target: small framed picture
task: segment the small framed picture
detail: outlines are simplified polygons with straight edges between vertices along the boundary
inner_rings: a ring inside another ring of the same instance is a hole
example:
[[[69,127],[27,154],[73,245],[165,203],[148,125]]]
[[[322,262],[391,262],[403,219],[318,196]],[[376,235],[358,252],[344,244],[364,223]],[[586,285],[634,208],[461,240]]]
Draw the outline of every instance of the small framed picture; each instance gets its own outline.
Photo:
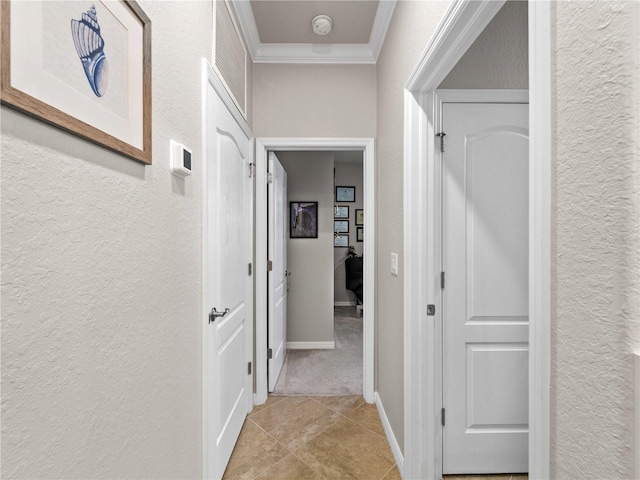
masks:
[[[364,213],[363,209],[356,209],[355,212],[356,217],[355,220],[355,224],[358,225],[364,225]]]
[[[335,234],[334,239],[334,247],[348,247],[349,245],[349,235],[347,234]]]
[[[349,217],[349,206],[335,206],[334,217],[335,218],[341,218],[348,219]]]
[[[362,227],[357,227],[356,230],[356,236],[357,242],[363,242],[364,236],[364,228]]]
[[[290,202],[290,238],[318,238],[318,229],[317,220],[318,202]]]
[[[355,202],[355,186],[336,186],[336,202]]]
[[[349,224],[348,220],[334,220],[334,232],[343,233],[348,233],[349,229]]]

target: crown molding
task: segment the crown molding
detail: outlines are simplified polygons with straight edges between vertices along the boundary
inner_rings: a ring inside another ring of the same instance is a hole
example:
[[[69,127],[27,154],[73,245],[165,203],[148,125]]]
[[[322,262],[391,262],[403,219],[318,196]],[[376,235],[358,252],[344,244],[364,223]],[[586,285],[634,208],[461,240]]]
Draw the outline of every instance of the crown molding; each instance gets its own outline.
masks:
[[[369,43],[365,44],[264,44],[260,42],[259,35],[250,2],[249,0],[231,0],[229,3],[232,8],[249,52],[254,63],[289,63],[312,64],[375,64],[383,44],[396,4],[396,0],[380,0],[376,14]]]

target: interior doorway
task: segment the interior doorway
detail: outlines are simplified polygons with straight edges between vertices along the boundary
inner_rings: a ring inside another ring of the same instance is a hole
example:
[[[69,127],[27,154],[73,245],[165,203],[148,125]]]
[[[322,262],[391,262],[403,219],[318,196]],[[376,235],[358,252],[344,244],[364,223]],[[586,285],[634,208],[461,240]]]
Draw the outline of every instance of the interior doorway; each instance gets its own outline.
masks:
[[[441,137],[437,137],[435,91],[469,47],[503,6],[503,1],[462,1],[452,5],[405,86],[405,302],[405,478],[440,478],[443,471],[441,448],[442,442],[442,429],[440,412],[442,375],[439,343],[442,333],[441,313],[436,307],[441,281],[437,254],[440,243],[438,197],[440,172],[437,160]],[[528,383],[528,471],[531,478],[549,478],[549,433],[550,341],[549,332],[550,304],[550,159],[551,15],[549,2],[528,2],[529,129],[529,261],[528,312],[529,316]]]
[[[363,235],[370,239],[364,246],[364,283],[363,287],[364,313],[362,318],[363,334],[362,347],[363,353],[362,391],[366,401],[372,403],[374,399],[373,387],[374,309],[373,305],[374,257],[373,241],[375,232],[374,215],[375,184],[374,179],[374,152],[372,139],[256,139],[256,198],[266,198],[268,177],[267,164],[268,152],[290,152],[294,151],[315,152],[353,151],[362,152],[364,173],[363,197],[364,201],[364,216]],[[256,202],[256,330],[256,404],[265,403],[268,394],[267,371],[267,332],[268,328],[267,307],[267,236],[268,236],[266,203]],[[332,199],[334,192],[329,192]],[[333,199],[330,208],[333,209]]]

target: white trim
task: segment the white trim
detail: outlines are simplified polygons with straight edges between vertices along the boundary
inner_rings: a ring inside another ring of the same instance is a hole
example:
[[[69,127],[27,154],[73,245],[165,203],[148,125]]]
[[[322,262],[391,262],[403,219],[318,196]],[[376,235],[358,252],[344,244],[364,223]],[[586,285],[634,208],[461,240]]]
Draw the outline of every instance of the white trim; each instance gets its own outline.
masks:
[[[636,352],[633,356],[634,363],[635,395],[635,410],[634,445],[634,478],[640,478],[640,353]]]
[[[398,469],[401,478],[409,478],[404,476],[404,458],[400,447],[394,434],[385,410],[378,392],[374,392],[374,402],[377,408],[381,421],[384,430]]]
[[[208,82],[212,85],[216,92],[245,134],[250,138],[252,138],[253,134],[237,104],[233,98],[229,93],[218,71],[209,63],[207,59],[203,59],[202,62],[207,76]]]
[[[334,306],[341,307],[348,307],[346,306],[353,307],[357,305],[352,302],[348,301],[337,301],[339,302],[334,302]]]
[[[335,349],[335,341],[329,341],[325,342],[287,342],[286,345],[287,350],[296,350],[319,349]]]
[[[426,304],[440,304],[440,293],[436,283],[439,261],[436,254],[439,240],[435,229],[438,217],[439,187],[435,180],[437,173],[434,121],[435,117],[435,98],[427,93],[434,91],[503,5],[503,1],[484,0],[480,1],[456,0],[452,4],[406,83],[405,99],[404,172],[404,250],[405,442],[405,478],[441,478],[442,466],[437,450],[442,444],[437,412],[442,403],[436,389],[442,378],[437,340],[441,331],[440,307],[433,318],[426,316]],[[550,95],[550,6],[548,1],[529,2],[530,88],[530,163],[535,170],[530,177],[530,249],[532,256],[530,263],[530,376],[529,381],[530,409],[529,478],[549,478],[549,373],[550,229],[550,128],[551,124]]]
[[[530,167],[530,209],[529,314],[530,318],[529,341],[530,352],[529,357],[529,479],[548,479],[550,475],[550,365],[551,331],[550,327],[551,307],[551,187],[552,129],[551,98],[551,5],[549,1],[529,1],[529,43],[530,141],[529,145]]]
[[[436,89],[504,4],[507,0],[484,0],[480,1],[454,0],[447,11],[432,37],[420,60],[410,75],[404,88],[412,92],[419,92]]]
[[[249,1],[241,0],[232,0],[231,4],[248,50],[254,63],[288,63],[311,64],[375,64],[383,44],[395,8],[396,0],[384,0],[379,2],[370,37],[368,44],[298,44],[288,43],[284,44],[268,43],[261,43],[252,9]]]
[[[363,396],[367,402],[372,403],[374,399],[374,333],[375,321],[374,317],[375,257],[375,159],[374,140],[369,138],[257,138],[255,159],[256,167],[256,199],[266,199],[266,183],[268,151],[323,151],[356,150],[363,151],[364,188],[365,236],[367,240],[364,244],[364,297],[365,305],[363,323]],[[266,402],[268,392],[267,381],[267,295],[266,274],[267,254],[266,244],[267,234],[267,220],[266,201],[257,201],[256,206],[256,261],[255,270],[256,292],[256,397],[259,404]]]

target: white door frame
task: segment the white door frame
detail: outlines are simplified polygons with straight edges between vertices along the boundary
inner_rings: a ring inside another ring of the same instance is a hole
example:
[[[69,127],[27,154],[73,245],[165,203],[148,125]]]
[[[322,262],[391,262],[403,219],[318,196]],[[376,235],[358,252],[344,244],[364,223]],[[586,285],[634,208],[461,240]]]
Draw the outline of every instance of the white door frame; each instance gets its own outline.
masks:
[[[433,318],[426,315],[427,304],[436,304],[439,294],[438,245],[439,233],[437,149],[434,122],[436,115],[433,93],[505,2],[493,0],[472,1],[460,0],[452,3],[405,86],[404,193],[404,250],[405,442],[405,478],[441,479],[442,471],[440,417],[438,407],[440,403],[441,368],[438,353],[441,324],[440,312]],[[551,8],[549,0],[529,1],[529,120],[530,136],[529,159],[530,163],[529,188],[530,201],[529,230],[530,259],[529,266],[529,479],[549,479],[550,302],[551,112]]]
[[[370,138],[255,138],[256,150],[256,239],[255,252],[256,256],[255,275],[256,289],[255,364],[256,384],[255,405],[266,402],[268,393],[267,374],[267,212],[266,200],[267,196],[267,179],[268,151],[324,151],[357,150],[363,151],[364,189],[364,210],[365,214],[364,271],[363,358],[363,397],[369,404],[374,402],[374,325],[375,233],[375,163],[374,140]]]
[[[246,121],[226,89],[218,74],[206,59],[202,59],[202,96],[203,102],[202,133],[203,143],[202,156],[202,257],[203,261],[202,276],[201,314],[202,328],[202,411],[203,418],[202,467],[204,478],[212,478],[214,469],[212,464],[211,453],[216,440],[207,427],[211,424],[208,420],[215,412],[210,411],[208,398],[214,394],[216,386],[212,384],[207,363],[208,353],[210,346],[207,341],[207,329],[210,328],[208,321],[209,310],[212,306],[205,304],[206,293],[213,283],[208,274],[207,264],[212,261],[213,253],[207,250],[209,245],[207,234],[210,221],[209,201],[207,177],[208,162],[206,157],[207,147],[208,129],[217,127],[209,125],[207,106],[207,99],[210,94],[210,86],[214,90],[248,138],[253,138],[252,133]],[[253,306],[254,292],[250,290],[247,294],[247,351],[251,353],[251,340],[253,336],[254,321]],[[249,212],[247,220],[247,238],[248,246],[247,258],[252,258],[253,252],[253,212],[254,198],[248,198]],[[249,394],[249,404],[246,411],[252,410],[252,399]],[[247,389],[251,387],[252,377],[247,377]],[[254,152],[250,145],[249,152]],[[251,286],[251,281],[246,283]]]

